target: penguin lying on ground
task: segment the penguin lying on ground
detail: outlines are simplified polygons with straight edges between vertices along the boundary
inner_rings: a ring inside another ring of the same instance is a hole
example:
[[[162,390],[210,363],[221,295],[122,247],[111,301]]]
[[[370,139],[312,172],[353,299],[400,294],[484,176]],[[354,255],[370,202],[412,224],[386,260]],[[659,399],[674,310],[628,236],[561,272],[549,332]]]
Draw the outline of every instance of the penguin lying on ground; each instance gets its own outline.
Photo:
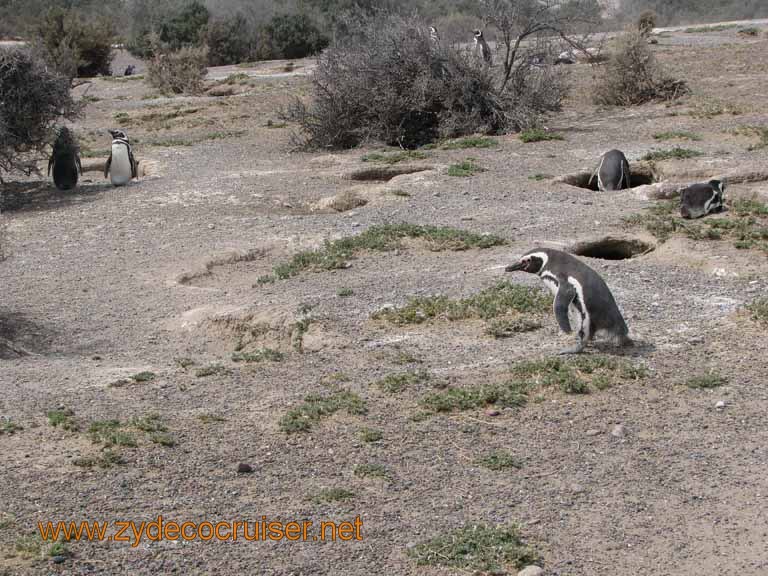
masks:
[[[629,346],[633,344],[628,335],[628,328],[610,290],[600,276],[592,269],[572,255],[558,250],[542,248],[538,248],[528,252],[516,263],[506,267],[507,272],[522,271],[538,275],[555,296],[553,305],[555,316],[561,329],[566,333],[572,332],[569,316],[569,310],[579,322],[577,333],[578,341],[576,346],[561,351],[560,354],[576,354],[581,352],[587,343],[599,332],[611,337],[618,346]]]
[[[629,164],[624,154],[619,150],[614,149],[603,154],[599,165],[595,172],[590,179],[590,185],[596,173],[598,180],[598,189],[601,191],[614,191],[626,188],[630,188],[630,171]]]
[[[680,200],[681,200],[680,211],[683,218],[692,219],[698,218],[711,213],[721,212],[723,209],[723,198],[727,182],[718,180],[711,180],[706,183],[696,183],[684,189],[681,193]]]
[[[111,130],[109,131],[113,138],[111,148],[111,152],[105,166],[104,174],[105,178],[110,177],[111,183],[115,186],[120,186],[126,184],[133,178],[138,178],[138,163],[134,158],[130,144],[127,135],[121,130]]]
[[[56,188],[60,190],[68,190],[73,188],[77,185],[79,174],[82,174],[82,168],[79,153],[79,147],[75,138],[68,128],[62,127],[58,132],[48,164],[48,175],[50,176],[53,167],[53,177]]]

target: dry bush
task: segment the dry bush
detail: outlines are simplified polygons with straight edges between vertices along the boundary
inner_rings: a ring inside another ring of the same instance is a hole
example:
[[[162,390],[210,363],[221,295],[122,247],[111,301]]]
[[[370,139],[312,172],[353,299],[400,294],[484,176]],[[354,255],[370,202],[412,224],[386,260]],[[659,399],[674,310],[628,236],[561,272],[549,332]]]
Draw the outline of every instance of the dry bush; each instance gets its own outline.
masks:
[[[187,46],[175,51],[155,47],[153,50],[154,56],[149,60],[147,68],[147,79],[150,84],[165,94],[198,94],[204,91],[204,79],[207,72],[208,48],[202,47]]]
[[[672,100],[688,93],[689,91],[684,81],[671,78],[654,56],[643,35],[636,31],[628,31],[616,40],[613,52],[608,60],[602,67],[602,72],[596,82],[593,97],[594,102],[598,104],[623,106],[636,105],[654,101]]]
[[[434,22],[440,36],[440,41],[448,44],[469,43],[473,41],[473,29],[484,29],[484,24],[481,18],[468,14],[455,12],[448,15],[437,18]],[[485,37],[488,42],[493,40],[489,32],[485,32]]]
[[[0,49],[0,183],[4,172],[17,171],[28,175],[37,171],[34,161],[43,155],[48,144],[55,124],[60,118],[73,119],[78,115],[80,108],[72,98],[69,79],[53,71],[39,54],[27,49]]]
[[[358,14],[344,23],[348,34],[320,56],[312,82],[313,99],[308,105],[296,100],[289,116],[299,122],[303,131],[303,143],[313,147],[328,148],[351,147],[368,140],[377,140],[407,148],[414,148],[444,137],[453,137],[471,133],[498,133],[527,127],[535,123],[542,112],[557,108],[564,95],[563,82],[555,81],[554,71],[527,66],[517,67],[515,80],[500,86],[491,69],[471,52],[441,43],[437,46],[430,40],[428,27],[416,19],[378,13],[374,15]]]
[[[639,15],[636,24],[638,32],[643,36],[646,37],[650,35],[656,26],[657,20],[657,14],[652,10],[646,10]]]

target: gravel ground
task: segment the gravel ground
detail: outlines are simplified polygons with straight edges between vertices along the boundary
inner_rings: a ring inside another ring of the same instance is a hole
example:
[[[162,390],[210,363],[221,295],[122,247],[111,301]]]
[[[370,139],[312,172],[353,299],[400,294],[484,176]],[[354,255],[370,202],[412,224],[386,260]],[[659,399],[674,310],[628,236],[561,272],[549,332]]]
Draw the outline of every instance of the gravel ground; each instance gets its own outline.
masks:
[[[125,188],[111,188],[93,171],[75,193],[62,195],[45,183],[26,183],[5,191],[10,257],[0,265],[0,336],[25,356],[3,347],[0,417],[24,428],[0,435],[0,574],[207,574],[246,571],[262,574],[450,574],[467,572],[415,564],[406,551],[415,544],[467,523],[515,524],[542,556],[546,574],[568,576],[767,574],[768,566],[765,330],[740,308],[766,292],[764,252],[736,250],[728,241],[696,241],[676,236],[649,254],[622,261],[587,259],[611,286],[638,345],[625,353],[594,345],[588,354],[606,353],[647,368],[649,377],[583,396],[545,390],[523,407],[489,412],[483,408],[418,419],[420,399],[441,382],[460,387],[505,379],[511,362],[549,356],[568,342],[550,315],[541,316],[542,329],[505,339],[491,339],[480,321],[439,321],[403,328],[371,319],[372,312],[419,295],[468,296],[503,279],[536,287],[536,278],[504,275],[503,267],[535,244],[569,245],[577,239],[641,233],[621,220],[653,204],[630,191],[601,194],[529,176],[591,170],[604,150],[620,147],[633,162],[649,151],[680,144],[705,154],[680,164],[703,178],[745,166],[768,169],[768,150],[746,150],[755,137],[730,134],[738,125],[768,125],[768,41],[727,30],[704,35],[675,34],[655,48],[661,60],[689,82],[694,93],[677,106],[651,105],[629,110],[599,110],[584,100],[592,80],[589,66],[570,66],[575,95],[549,125],[566,139],[525,145],[514,135],[498,137],[492,149],[437,150],[420,163],[434,169],[382,182],[355,182],[343,176],[363,167],[364,149],[338,153],[296,153],[276,111],[308,86],[299,72],[285,78],[272,75],[283,63],[246,71],[251,78],[228,97],[162,98],[138,80],[96,80],[84,120],[75,125],[90,156],[98,159],[110,144],[106,129],[121,124],[136,142],[145,175]],[[363,542],[214,542],[70,543],[62,563],[20,549],[40,520],[151,521],[158,516],[179,521],[257,520],[364,520]],[[291,254],[387,222],[436,224],[501,235],[509,245],[482,250],[434,252],[415,242],[393,252],[361,254],[345,269],[260,284],[257,279]],[[76,459],[100,454],[85,430],[92,421],[130,418],[160,413],[176,445],[164,446],[135,431],[139,446],[120,449],[125,464],[106,469],[76,466]],[[304,434],[284,434],[277,421],[309,394],[330,392],[340,386],[358,393],[367,403],[366,415],[335,414]],[[244,365],[230,361],[240,327],[270,325],[258,342],[284,351],[284,361]],[[426,369],[433,378],[394,396],[373,385],[380,377],[409,369]],[[509,451],[523,463],[519,470],[496,472],[477,465],[477,459],[495,448]],[[319,201],[350,189],[370,200],[367,205],[342,213],[316,207]],[[444,168],[471,155],[486,171],[469,178],[451,178]],[[712,390],[689,389],[686,380],[711,371],[727,376],[727,384]],[[80,433],[50,426],[47,411],[72,408]],[[766,182],[733,183],[727,194],[768,198]],[[659,143],[652,135],[670,129],[700,133],[702,141]],[[290,346],[289,324],[310,317],[302,354]],[[313,497],[334,486],[354,492],[347,502],[317,502]],[[356,464],[385,465],[389,479],[356,477]],[[382,430],[383,440],[367,444],[358,438],[362,426]],[[695,111],[714,102],[733,111],[702,118]],[[216,362],[225,369],[208,377],[195,377],[196,368]],[[156,374],[150,381],[113,384],[145,370]],[[238,463],[250,463],[253,474],[237,474]],[[226,78],[232,70],[211,70],[210,78]],[[402,364],[403,352],[419,361]],[[196,363],[183,369],[181,357]]]

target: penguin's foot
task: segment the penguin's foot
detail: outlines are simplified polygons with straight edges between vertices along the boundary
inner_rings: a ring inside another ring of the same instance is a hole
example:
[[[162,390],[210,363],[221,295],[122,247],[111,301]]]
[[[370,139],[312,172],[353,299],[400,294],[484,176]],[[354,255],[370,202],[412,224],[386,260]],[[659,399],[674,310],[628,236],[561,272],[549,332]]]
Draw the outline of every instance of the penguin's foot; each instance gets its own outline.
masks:
[[[584,344],[580,342],[572,347],[561,350],[558,353],[558,355],[567,355],[578,354],[582,352],[584,348]]]

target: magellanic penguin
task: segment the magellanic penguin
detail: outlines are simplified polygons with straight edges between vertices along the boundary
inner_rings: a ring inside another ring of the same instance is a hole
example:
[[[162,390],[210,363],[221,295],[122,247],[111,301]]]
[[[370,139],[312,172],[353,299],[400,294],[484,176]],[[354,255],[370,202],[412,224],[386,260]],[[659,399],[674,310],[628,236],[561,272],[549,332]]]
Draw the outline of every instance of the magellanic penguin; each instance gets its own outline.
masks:
[[[590,179],[590,185],[596,174],[598,181],[598,189],[601,191],[614,191],[631,187],[630,180],[630,171],[629,164],[624,154],[619,150],[614,149],[607,152],[602,155],[600,163],[595,172]]]
[[[696,183],[682,190],[680,198],[680,211],[683,218],[689,219],[693,219],[701,217],[711,213],[721,212],[723,210],[724,194],[726,186],[726,180],[711,180],[706,183]]]
[[[435,26],[430,26],[429,29],[430,40],[433,44],[438,45],[440,44],[440,37],[438,32]]]
[[[577,333],[578,341],[576,346],[561,351],[560,354],[579,354],[591,339],[599,333],[607,335],[619,346],[631,346],[632,342],[628,335],[628,328],[611,292],[602,278],[591,268],[570,254],[555,249],[536,248],[523,255],[518,262],[506,267],[506,272],[523,271],[538,275],[554,295],[554,314],[561,329],[566,333],[572,332],[569,316],[569,312],[580,321]]]
[[[82,172],[82,168],[79,153],[79,147],[75,138],[68,128],[64,127],[59,129],[48,164],[48,175],[50,176],[53,167],[53,178],[56,188],[60,190],[68,190],[74,188],[77,184],[79,176]]]
[[[120,186],[126,184],[133,178],[138,178],[137,171],[138,163],[134,158],[132,150],[127,135],[121,130],[109,130],[110,133],[113,137],[110,156],[106,163],[104,173],[105,178],[109,176],[112,184],[115,186]]]
[[[474,36],[475,48],[476,52],[480,54],[487,65],[490,66],[492,65],[492,55],[491,50],[484,38],[482,30],[474,30]]]

